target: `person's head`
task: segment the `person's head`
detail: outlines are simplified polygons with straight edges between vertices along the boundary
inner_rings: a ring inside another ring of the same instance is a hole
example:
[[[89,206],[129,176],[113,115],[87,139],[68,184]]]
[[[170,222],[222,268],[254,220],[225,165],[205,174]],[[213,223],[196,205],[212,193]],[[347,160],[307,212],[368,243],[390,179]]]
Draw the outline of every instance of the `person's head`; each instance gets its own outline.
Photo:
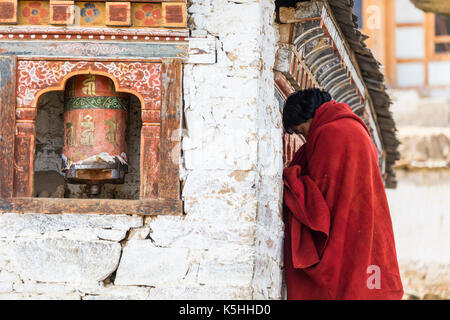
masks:
[[[295,133],[298,134],[302,134],[305,138],[308,134],[309,128],[317,108],[318,108],[325,103],[331,101],[331,97],[330,94],[319,89],[308,89],[304,90],[301,90],[294,93],[289,96],[286,101],[283,110],[283,125],[286,133],[291,134]]]

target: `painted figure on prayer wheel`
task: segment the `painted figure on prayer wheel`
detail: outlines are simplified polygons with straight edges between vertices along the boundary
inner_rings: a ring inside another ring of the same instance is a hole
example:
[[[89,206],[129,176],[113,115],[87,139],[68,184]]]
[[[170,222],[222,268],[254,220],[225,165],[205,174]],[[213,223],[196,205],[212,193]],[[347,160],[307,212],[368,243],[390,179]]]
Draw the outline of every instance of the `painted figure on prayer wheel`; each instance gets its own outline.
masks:
[[[123,183],[125,175],[128,171],[128,148],[125,137],[128,116],[129,98],[128,94],[116,92],[113,81],[107,77],[91,74],[75,76],[69,79],[66,86],[65,95],[64,130],[64,143],[62,159],[62,166],[67,182],[77,184],[87,184],[89,188],[89,193],[93,195],[100,193],[100,187],[105,183]]]

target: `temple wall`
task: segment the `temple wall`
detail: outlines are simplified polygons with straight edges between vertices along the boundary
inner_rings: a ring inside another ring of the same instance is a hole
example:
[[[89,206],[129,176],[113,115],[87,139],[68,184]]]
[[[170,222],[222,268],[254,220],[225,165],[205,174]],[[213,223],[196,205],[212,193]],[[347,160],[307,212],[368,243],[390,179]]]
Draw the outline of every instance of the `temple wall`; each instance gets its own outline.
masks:
[[[184,99],[181,175],[185,215],[181,217],[167,216],[147,217],[119,215],[78,215],[6,214],[0,215],[0,299],[262,299],[281,299],[283,225],[281,220],[282,170],[281,119],[274,96],[273,69],[277,39],[273,0],[224,1],[220,0],[190,0],[189,5],[189,25],[196,37],[215,37],[217,47],[217,64],[185,64],[183,81]],[[50,154],[43,151],[36,165],[44,171],[55,170]],[[42,103],[49,108],[58,101],[55,95]],[[123,196],[132,197],[132,184],[122,190]],[[58,149],[54,146],[46,146],[53,150]],[[44,117],[43,122],[52,120]]]

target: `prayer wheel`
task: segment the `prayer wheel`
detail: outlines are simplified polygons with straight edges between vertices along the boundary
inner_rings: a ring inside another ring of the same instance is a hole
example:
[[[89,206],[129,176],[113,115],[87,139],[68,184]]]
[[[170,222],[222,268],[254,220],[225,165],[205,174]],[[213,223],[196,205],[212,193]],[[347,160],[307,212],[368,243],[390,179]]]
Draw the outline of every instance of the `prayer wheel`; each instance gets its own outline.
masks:
[[[68,183],[89,185],[89,193],[94,195],[100,193],[101,186],[106,183],[120,184],[124,182],[124,177],[128,170],[128,148],[125,137],[128,116],[129,98],[128,94],[116,92],[113,81],[107,77],[89,74],[75,76],[69,79],[66,86],[64,104],[65,108],[64,117],[64,143],[62,159],[62,168]]]

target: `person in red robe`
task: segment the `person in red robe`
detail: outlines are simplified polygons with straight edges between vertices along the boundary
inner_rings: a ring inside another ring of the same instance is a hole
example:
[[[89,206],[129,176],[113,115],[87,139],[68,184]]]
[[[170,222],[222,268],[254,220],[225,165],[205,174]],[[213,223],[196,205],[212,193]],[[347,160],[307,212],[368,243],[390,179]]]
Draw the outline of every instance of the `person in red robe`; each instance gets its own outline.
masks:
[[[382,178],[378,163],[378,153],[367,127],[360,117],[353,113],[349,106],[332,100],[329,94],[318,89],[309,89],[294,93],[287,98],[283,112],[283,125],[287,133],[302,134],[306,139],[306,143],[298,150],[290,164],[283,172],[284,190],[284,213],[285,231],[284,252],[287,300],[360,299],[402,299],[403,289],[397,259],[391,218]]]

